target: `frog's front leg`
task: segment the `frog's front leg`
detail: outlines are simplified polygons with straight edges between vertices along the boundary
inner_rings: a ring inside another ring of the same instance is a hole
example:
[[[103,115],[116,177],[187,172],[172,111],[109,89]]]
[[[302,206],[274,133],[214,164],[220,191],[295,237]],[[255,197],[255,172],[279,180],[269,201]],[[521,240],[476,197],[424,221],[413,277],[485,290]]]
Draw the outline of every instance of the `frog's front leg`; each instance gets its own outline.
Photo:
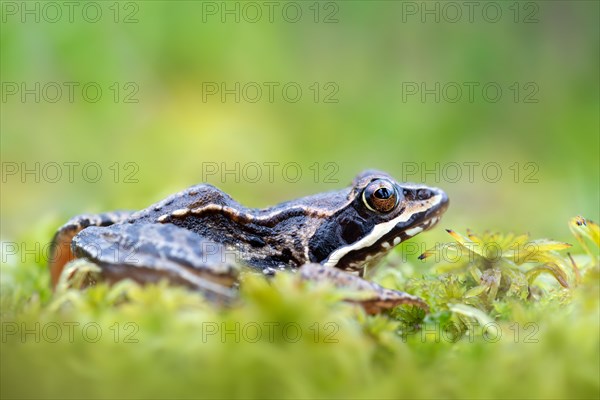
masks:
[[[133,213],[132,211],[116,211],[107,213],[88,215],[80,215],[71,219],[61,227],[57,231],[52,241],[49,266],[51,277],[52,286],[55,287],[63,270],[65,265],[70,261],[74,259],[71,249],[71,244],[73,237],[86,228],[93,226],[100,226],[104,227],[123,222],[129,218]]]
[[[234,290],[229,288],[236,282],[239,270],[235,261],[235,255],[219,244],[209,241],[195,233],[171,224],[130,224],[126,223],[103,227],[88,227],[75,236],[72,241],[72,252],[75,257],[85,259],[98,266],[100,279],[113,283],[127,278],[143,284],[166,280],[174,284],[186,286],[202,292],[211,300],[222,302],[228,302],[236,297]]]
[[[334,286],[339,288],[348,289],[359,292],[358,298],[348,298],[347,301],[360,303],[369,314],[376,314],[385,309],[390,309],[403,304],[410,304],[421,308],[428,312],[430,308],[424,300],[416,296],[407,293],[385,288],[375,283],[365,280],[358,276],[343,271],[339,269],[318,264],[305,264],[300,269],[300,275],[302,279],[319,282],[324,281],[331,282]]]

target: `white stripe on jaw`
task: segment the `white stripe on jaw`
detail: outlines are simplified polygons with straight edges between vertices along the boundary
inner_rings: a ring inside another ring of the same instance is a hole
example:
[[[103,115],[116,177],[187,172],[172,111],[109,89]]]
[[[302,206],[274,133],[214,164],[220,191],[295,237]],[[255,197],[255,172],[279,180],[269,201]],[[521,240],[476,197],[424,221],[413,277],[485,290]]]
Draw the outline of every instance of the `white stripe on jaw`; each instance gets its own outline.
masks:
[[[353,251],[363,249],[371,246],[387,233],[393,229],[399,222],[405,222],[410,219],[410,217],[416,213],[426,211],[422,209],[420,209],[410,214],[403,214],[391,220],[374,226],[374,227],[370,233],[358,241],[349,245],[336,250],[332,253],[330,255],[323,265],[330,267],[335,267],[344,256]],[[436,205],[440,204],[442,195],[436,195],[431,199],[430,206],[428,209]],[[410,237],[422,231],[422,227],[417,227],[407,230],[406,232]],[[401,237],[396,237],[393,242],[395,245],[401,242]]]
[[[419,226],[416,227],[408,229],[405,231],[406,235],[410,237],[414,236],[419,233],[423,230],[423,228]]]

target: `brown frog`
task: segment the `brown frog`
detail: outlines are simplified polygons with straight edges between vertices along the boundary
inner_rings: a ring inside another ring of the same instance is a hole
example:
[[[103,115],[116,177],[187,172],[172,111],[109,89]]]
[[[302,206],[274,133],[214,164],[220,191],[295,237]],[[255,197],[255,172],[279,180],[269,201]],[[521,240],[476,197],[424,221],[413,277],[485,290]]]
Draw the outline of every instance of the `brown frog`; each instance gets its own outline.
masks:
[[[246,208],[212,185],[202,184],[190,187],[138,212],[118,212],[74,217],[59,229],[53,240],[53,255],[50,265],[52,284],[56,285],[66,263],[75,258],[83,258],[98,266],[100,278],[112,282],[127,278],[143,283],[154,282],[164,279],[202,291],[210,298],[221,299],[233,297],[241,265],[268,275],[273,275],[279,271],[299,271],[302,278],[309,280],[327,280],[340,287],[348,287],[365,292],[360,301],[368,312],[374,313],[401,304],[412,304],[426,308],[425,302],[418,297],[385,288],[362,279],[365,266],[375,263],[396,245],[435,225],[448,207],[448,198],[442,190],[417,184],[399,183],[386,173],[375,171],[365,171],[357,176],[350,187],[305,197],[262,209]]]

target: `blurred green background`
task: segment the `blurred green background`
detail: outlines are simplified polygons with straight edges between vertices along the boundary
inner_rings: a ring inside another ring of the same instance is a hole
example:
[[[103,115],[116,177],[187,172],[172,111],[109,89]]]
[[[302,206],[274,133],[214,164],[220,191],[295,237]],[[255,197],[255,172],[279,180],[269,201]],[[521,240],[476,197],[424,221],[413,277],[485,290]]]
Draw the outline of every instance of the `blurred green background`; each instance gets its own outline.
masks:
[[[38,254],[30,241],[50,239],[51,231],[76,214],[117,209],[139,209],[202,180],[217,185],[248,206],[261,207],[308,194],[345,187],[362,168],[381,168],[400,180],[423,182],[445,189],[452,203],[441,224],[443,228],[530,232],[533,238],[546,237],[573,242],[566,221],[578,214],[597,221],[600,213],[599,56],[598,1],[482,2],[323,1],[271,2],[130,1],[68,2],[1,2],[0,60],[2,91],[0,123],[2,170],[0,239],[6,243],[23,241]],[[154,288],[131,295],[137,300],[123,306],[102,286],[83,294],[65,314],[46,306],[51,299],[44,263],[27,252],[23,266],[15,256],[2,275],[10,287],[2,310],[18,321],[90,320],[111,323],[136,320],[140,325],[140,347],[115,345],[107,335],[97,347],[80,343],[24,343],[3,347],[3,392],[11,396],[81,397],[83,392],[99,397],[287,396],[440,397],[598,397],[598,352],[597,283],[573,294],[577,301],[568,309],[554,305],[572,295],[558,292],[534,306],[509,303],[508,333],[514,321],[541,323],[540,344],[511,343],[510,334],[497,346],[473,343],[404,346],[388,318],[367,319],[319,292],[294,293],[296,286],[282,286],[286,296],[278,297],[277,286],[250,290],[246,306],[224,320],[261,320],[342,321],[340,347],[302,344],[298,347],[268,344],[206,346],[196,340],[201,322],[222,317],[177,292]],[[450,240],[441,228],[415,238],[427,249],[437,240]],[[269,179],[267,165],[274,165],[273,179]],[[222,97],[221,85],[232,91]],[[303,91],[296,102],[294,88]],[[263,176],[254,178],[258,164]],[[298,166],[302,175],[293,179]]]
[[[59,222],[78,213],[144,207],[173,192],[206,179],[249,206],[264,206],[299,196],[344,187],[362,168],[380,168],[401,179],[423,181],[446,189],[452,202],[443,227],[529,231],[532,235],[567,239],[566,218],[579,214],[598,221],[599,187],[599,52],[598,3],[586,1],[477,2],[471,10],[462,3],[366,1],[277,3],[249,2],[146,1],[79,3],[70,7],[60,2],[3,2],[1,46],[2,102],[2,239],[10,241],[50,215]],[[205,174],[207,162],[230,168],[267,163],[299,165],[303,176],[296,182],[283,178],[281,167],[276,167],[273,182],[268,182],[266,166],[259,181]],[[208,94],[205,89],[214,84],[233,89],[240,83],[239,103],[234,95]],[[282,87],[289,83],[303,90],[298,102],[287,101]],[[437,94],[423,94],[420,84],[435,91],[436,81],[441,87]],[[264,82],[275,82],[272,101]],[[254,103],[256,85],[262,87],[262,96]],[[420,176],[425,169],[439,171],[437,175]],[[477,163],[471,182],[468,163]],[[497,101],[485,100],[495,98],[495,86],[503,91]],[[73,98],[69,99],[68,81],[74,85]],[[103,91],[94,103],[95,87]],[[455,103],[457,85],[463,92]],[[475,86],[470,100],[468,82]],[[494,183],[498,165],[502,176]],[[331,172],[338,183],[325,179]],[[24,169],[38,171],[21,176]],[[492,163],[484,175],[483,165]],[[462,166],[456,180],[456,165]]]

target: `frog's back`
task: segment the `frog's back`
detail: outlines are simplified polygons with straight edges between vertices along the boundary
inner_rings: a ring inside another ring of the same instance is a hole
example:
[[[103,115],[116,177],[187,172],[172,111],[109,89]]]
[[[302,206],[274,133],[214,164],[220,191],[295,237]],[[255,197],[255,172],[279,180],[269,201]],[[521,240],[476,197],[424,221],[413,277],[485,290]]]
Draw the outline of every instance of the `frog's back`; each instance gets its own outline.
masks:
[[[224,206],[240,208],[241,206],[228,195],[212,185],[204,183],[198,184],[176,193],[150,206],[131,215],[126,222],[131,223],[156,223],[164,222],[168,216],[183,216],[192,210],[198,210],[206,206]]]

